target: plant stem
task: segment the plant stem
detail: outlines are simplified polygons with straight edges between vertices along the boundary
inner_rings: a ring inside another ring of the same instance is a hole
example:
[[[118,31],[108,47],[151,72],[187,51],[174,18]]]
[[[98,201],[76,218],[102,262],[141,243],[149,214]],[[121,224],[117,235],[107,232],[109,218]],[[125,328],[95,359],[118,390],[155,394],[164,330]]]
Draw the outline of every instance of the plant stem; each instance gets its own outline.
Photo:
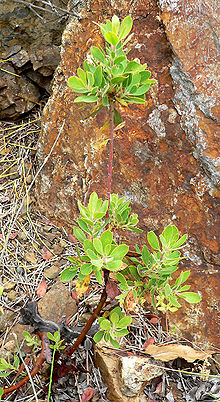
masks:
[[[105,286],[99,302],[97,306],[92,315],[83,329],[81,333],[78,337],[75,342],[71,347],[66,349],[64,352],[65,353],[69,356],[71,356],[73,353],[78,347],[81,344],[92,325],[93,323],[99,315],[102,309],[107,298],[106,285],[108,281],[109,273],[110,272],[106,270],[104,273],[105,279]]]
[[[50,400],[51,391],[52,385],[53,376],[54,364],[56,349],[54,344],[54,346],[52,360],[51,364],[50,379],[48,393],[48,397],[47,402],[51,401]]]
[[[109,114],[110,132],[110,144],[109,163],[108,170],[107,189],[108,208],[106,216],[107,220],[109,217],[109,206],[110,202],[111,186],[112,177],[113,159],[113,149],[114,129],[114,104],[113,100],[110,100]]]

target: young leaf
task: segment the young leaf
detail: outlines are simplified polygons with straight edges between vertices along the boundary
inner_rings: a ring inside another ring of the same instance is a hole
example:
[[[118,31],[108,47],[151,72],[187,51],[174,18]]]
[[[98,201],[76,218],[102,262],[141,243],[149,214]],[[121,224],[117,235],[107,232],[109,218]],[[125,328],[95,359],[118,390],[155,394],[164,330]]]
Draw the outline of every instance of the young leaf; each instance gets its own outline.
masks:
[[[116,247],[115,248],[112,252],[111,255],[111,257],[113,257],[118,260],[123,258],[127,253],[129,249],[128,245],[122,244]]]
[[[122,261],[120,260],[116,260],[108,262],[107,263],[107,269],[111,271],[117,271],[120,267],[121,269],[122,263]]]
[[[119,19],[115,14],[112,18],[112,30],[117,36],[120,27],[120,23]]]
[[[73,231],[75,236],[79,241],[83,243],[86,239],[86,237],[82,230],[81,229],[77,227],[73,227]]]
[[[83,81],[81,81],[83,80],[75,76],[73,76],[68,79],[68,84],[73,91],[74,89],[74,91],[78,89],[80,90],[81,89],[86,89],[86,83],[85,85]]]
[[[124,317],[118,322],[117,327],[118,328],[127,328],[128,325],[129,327],[130,323],[131,325],[132,319],[130,316],[126,316]]]
[[[100,324],[101,329],[104,330],[110,330],[111,326],[110,321],[106,319],[104,319]]]
[[[146,245],[143,246],[142,255],[142,259],[145,265],[148,266],[150,258],[150,252],[148,250]]]
[[[70,268],[67,268],[63,270],[61,274],[60,279],[63,282],[68,282],[70,281],[76,276],[78,269],[74,270]]]
[[[96,344],[97,343],[102,339],[102,338],[104,334],[104,331],[98,331],[94,336],[93,338]]]
[[[127,282],[124,276],[125,275],[120,274],[122,273],[117,273],[116,276],[118,280],[123,286],[127,288],[128,286]]]
[[[107,42],[114,46],[116,46],[119,41],[119,40],[118,36],[113,32],[109,31],[105,33],[104,32],[104,37]]]
[[[111,322],[116,326],[118,324],[119,320],[119,316],[114,310],[112,313],[111,311],[110,318]]]
[[[100,66],[98,66],[95,71],[94,74],[95,86],[96,84],[99,88],[101,86],[102,80],[102,67]]]
[[[101,240],[97,238],[96,238],[93,240],[93,244],[96,251],[101,255],[103,255],[103,246]]]
[[[104,63],[105,61],[105,57],[106,57],[104,53],[100,48],[93,46],[90,49],[90,51],[93,57],[100,62]]]
[[[183,292],[180,294],[177,295],[182,298],[188,302],[193,304],[196,303],[200,302],[201,300],[201,296],[199,294],[192,292]]]
[[[97,97],[99,96],[91,95],[83,95],[85,96],[80,96],[74,99],[74,103],[82,103],[80,102],[86,103],[90,103],[97,102],[99,98]]]
[[[119,32],[119,40],[123,40],[130,32],[132,28],[133,22],[131,17],[129,16],[128,16],[124,18],[121,24]]]
[[[128,333],[129,335],[129,331],[126,329],[120,329],[122,330],[118,330],[114,332],[114,335],[117,337],[122,337],[127,335]]]
[[[80,269],[80,272],[84,275],[86,275],[84,276],[90,275],[93,269],[91,264],[90,263],[86,263],[82,265]]]
[[[103,247],[104,249],[106,245],[111,244],[113,239],[113,235],[111,231],[109,230],[105,230],[107,231],[104,231],[100,237],[101,242],[102,242]]]
[[[113,347],[118,348],[120,347],[119,343],[114,339],[110,336],[110,341]]]
[[[152,248],[156,250],[160,250],[160,246],[159,241],[156,235],[153,231],[149,231],[151,232],[148,232],[147,237],[149,243]]]
[[[87,84],[86,75],[85,71],[80,68],[78,68],[77,71],[77,73],[79,77],[83,82],[86,87]]]

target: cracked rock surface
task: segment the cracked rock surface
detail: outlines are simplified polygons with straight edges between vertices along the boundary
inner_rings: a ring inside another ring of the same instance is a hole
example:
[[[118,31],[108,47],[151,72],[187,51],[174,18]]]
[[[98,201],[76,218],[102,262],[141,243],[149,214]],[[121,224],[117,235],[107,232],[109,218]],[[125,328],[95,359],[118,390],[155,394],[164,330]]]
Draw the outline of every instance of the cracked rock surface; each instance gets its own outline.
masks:
[[[39,167],[49,152],[65,119],[64,128],[50,158],[38,178],[36,193],[39,206],[53,221],[70,228],[78,216],[77,201],[87,202],[90,192],[95,191],[101,196],[105,197],[108,157],[108,147],[101,149],[99,145],[107,138],[108,132],[103,126],[107,118],[107,111],[101,111],[97,116],[85,119],[88,112],[72,102],[76,96],[67,85],[67,80],[82,64],[92,45],[103,45],[98,27],[92,21],[101,22],[115,13],[121,18],[130,13],[134,22],[134,46],[130,53],[131,59],[138,57],[142,63],[146,62],[157,82],[147,94],[147,105],[132,105],[128,108],[119,107],[126,124],[116,135],[115,143],[112,191],[131,200],[133,211],[138,213],[143,234],[130,234],[130,243],[142,245],[146,240],[146,232],[153,229],[158,235],[166,225],[172,223],[176,225],[182,234],[188,233],[188,246],[185,250],[186,259],[182,263],[182,268],[191,270],[192,291],[200,291],[203,301],[198,305],[184,305],[184,310],[170,317],[174,325],[187,338],[207,346],[211,344],[218,345],[219,339],[218,313],[219,309],[219,238],[218,204],[220,194],[219,187],[217,119],[217,34],[215,0],[209,0],[204,4],[200,1],[160,0],[159,5],[156,0],[137,1],[133,3],[115,0],[114,5],[106,0],[90,1],[89,7],[81,7],[81,19],[71,18],[63,34],[60,64],[56,71],[52,94],[45,108],[41,135],[38,147]]]

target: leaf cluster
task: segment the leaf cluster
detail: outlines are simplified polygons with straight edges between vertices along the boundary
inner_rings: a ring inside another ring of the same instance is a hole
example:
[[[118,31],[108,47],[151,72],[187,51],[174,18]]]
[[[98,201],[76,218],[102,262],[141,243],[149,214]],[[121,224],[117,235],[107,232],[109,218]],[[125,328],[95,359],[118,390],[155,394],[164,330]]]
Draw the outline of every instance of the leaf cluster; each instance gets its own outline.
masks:
[[[132,318],[130,316],[126,316],[124,312],[123,313],[120,307],[116,307],[110,312],[109,317],[109,318],[104,317],[100,317],[98,320],[100,325],[100,331],[99,331],[95,334],[93,338],[96,343],[98,343],[103,337],[106,342],[110,341],[113,347],[118,348],[119,348],[119,343],[116,338],[121,338],[128,334],[129,332],[127,328],[131,323],[132,322]]]
[[[78,257],[67,257],[73,265],[64,270],[61,275],[61,281],[68,281],[74,278],[78,272],[79,281],[83,282],[84,278],[93,272],[98,282],[102,285],[102,270],[117,271],[121,269],[123,263],[123,259],[127,253],[129,248],[126,244],[117,245],[116,241],[113,234],[116,229],[135,231],[142,231],[136,227],[138,221],[137,214],[131,214],[130,202],[120,197],[113,193],[110,198],[109,215],[109,219],[105,219],[108,207],[108,202],[98,198],[97,194],[94,191],[91,195],[87,206],[83,206],[80,202],[78,204],[81,216],[78,220],[78,227],[73,228],[75,237],[82,243],[83,249],[83,255],[78,251]],[[107,224],[108,224],[108,230],[104,230]]]
[[[63,341],[60,337],[60,333],[61,332],[57,331],[53,334],[49,332],[47,334],[48,339],[55,343],[54,344],[50,344],[50,348],[54,350],[55,351],[59,351],[65,348],[64,344],[63,346]]]
[[[130,16],[125,17],[121,23],[115,14],[111,20],[107,20],[105,24],[98,24],[105,41],[105,50],[100,46],[93,46],[89,49],[91,54],[89,61],[85,60],[82,68],[77,68],[77,75],[70,77],[68,83],[71,89],[75,92],[83,94],[75,99],[74,102],[97,103],[100,107],[98,110],[102,107],[109,105],[111,101],[117,102],[127,107],[128,103],[145,104],[145,94],[149,89],[152,84],[156,82],[154,79],[150,79],[151,72],[146,69],[147,65],[145,64],[142,65],[138,59],[130,61],[127,57],[128,51],[125,47],[134,34],[129,35],[132,28],[133,22]]]
[[[168,225],[159,237],[152,231],[148,232],[147,236],[148,242],[153,252],[149,251],[148,247],[144,245],[142,251],[136,246],[139,257],[132,257],[127,261],[128,267],[125,271],[117,273],[117,278],[120,284],[119,286],[122,291],[121,295],[117,296],[121,304],[131,289],[135,300],[143,301],[143,295],[148,289],[151,293],[153,306],[163,311],[175,311],[182,306],[178,301],[178,297],[183,299],[190,303],[198,303],[202,298],[196,293],[192,292],[188,292],[190,285],[181,286],[189,277],[190,271],[181,272],[174,284],[170,284],[173,279],[172,274],[177,271],[180,260],[182,259],[180,250],[183,246],[187,238],[187,235],[180,236],[178,230],[175,225]]]
[[[0,378],[5,377],[7,377],[13,373],[19,371],[20,361],[19,357],[15,354],[13,357],[13,363],[10,363],[10,359],[8,357],[8,362],[6,359],[2,358],[0,358]]]
[[[25,331],[22,332],[23,336],[27,343],[27,346],[29,346],[33,347],[33,351],[40,346],[40,340],[36,337],[38,336],[31,336],[31,334],[29,332]]]

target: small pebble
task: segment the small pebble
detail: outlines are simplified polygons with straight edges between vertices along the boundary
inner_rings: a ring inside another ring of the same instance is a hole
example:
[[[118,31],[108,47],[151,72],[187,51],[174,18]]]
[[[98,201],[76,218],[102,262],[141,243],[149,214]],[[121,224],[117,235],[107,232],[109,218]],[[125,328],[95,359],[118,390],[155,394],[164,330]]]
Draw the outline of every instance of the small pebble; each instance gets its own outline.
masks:
[[[50,267],[45,269],[44,272],[44,276],[49,279],[53,279],[57,277],[60,273],[60,268],[58,266],[54,265],[53,265]]]

